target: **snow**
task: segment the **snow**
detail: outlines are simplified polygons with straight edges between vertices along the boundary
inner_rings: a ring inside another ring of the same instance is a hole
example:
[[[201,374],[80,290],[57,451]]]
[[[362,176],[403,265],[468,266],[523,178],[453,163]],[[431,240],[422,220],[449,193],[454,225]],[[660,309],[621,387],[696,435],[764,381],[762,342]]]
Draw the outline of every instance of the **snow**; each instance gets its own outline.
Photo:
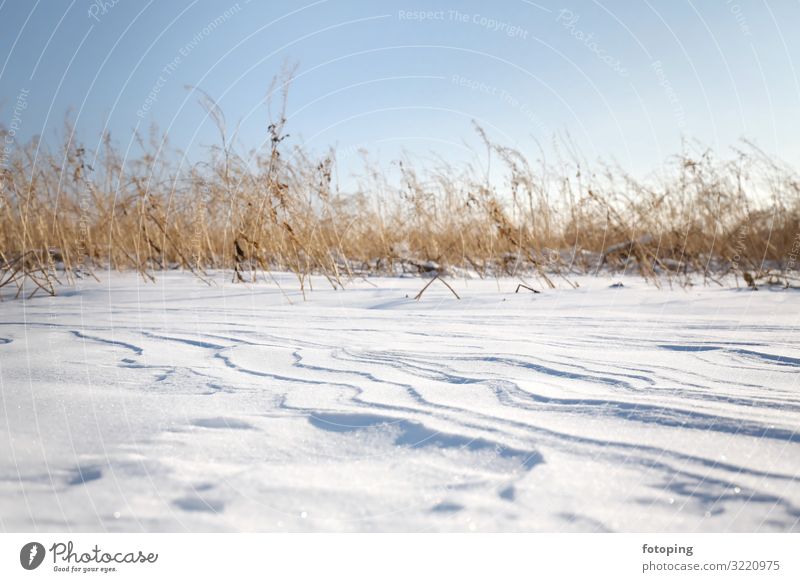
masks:
[[[222,282],[210,288],[187,274],[161,273],[154,285],[131,274],[113,274],[63,290],[58,297],[0,302],[0,530],[22,531],[800,531],[800,348],[798,291],[723,288],[657,289],[638,279],[579,278],[580,287],[515,293],[519,280],[449,279],[461,300],[435,281],[418,302],[412,299],[427,281],[419,278],[357,278],[342,292],[315,278],[304,302],[291,275],[275,273],[275,281],[246,285]]]

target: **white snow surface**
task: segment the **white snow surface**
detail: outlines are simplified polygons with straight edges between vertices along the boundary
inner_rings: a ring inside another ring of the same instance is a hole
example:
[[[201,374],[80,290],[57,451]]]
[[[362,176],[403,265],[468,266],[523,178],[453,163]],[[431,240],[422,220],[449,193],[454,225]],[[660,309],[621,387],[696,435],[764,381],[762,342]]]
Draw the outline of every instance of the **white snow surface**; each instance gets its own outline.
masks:
[[[304,302],[293,276],[276,273],[274,281],[245,285],[222,282],[210,288],[190,275],[172,272],[146,284],[134,274],[107,274],[100,283],[83,281],[56,296],[0,302],[0,530],[13,531],[800,531],[800,335],[798,331],[800,291],[709,287],[658,289],[632,277],[613,289],[609,278],[578,278],[581,287],[514,293],[518,280],[451,279],[460,301],[436,280],[417,303],[412,298],[427,281],[415,278],[359,278],[339,292],[318,277]]]

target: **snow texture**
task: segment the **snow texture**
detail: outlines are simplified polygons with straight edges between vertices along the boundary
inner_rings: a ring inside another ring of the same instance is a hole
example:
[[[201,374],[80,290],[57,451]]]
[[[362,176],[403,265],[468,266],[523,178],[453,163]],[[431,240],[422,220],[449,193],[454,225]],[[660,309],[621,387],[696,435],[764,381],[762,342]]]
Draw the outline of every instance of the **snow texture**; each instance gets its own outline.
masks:
[[[639,280],[579,279],[581,288],[514,292],[519,280],[449,280],[462,299],[435,281],[418,302],[412,299],[426,281],[418,278],[375,278],[353,281],[345,291],[335,291],[320,278],[304,302],[295,279],[285,273],[259,284],[207,286],[186,274],[167,273],[148,285],[131,273],[63,289],[58,297],[0,302],[0,530],[11,531],[800,531],[800,344],[798,291],[707,287],[659,290]]]

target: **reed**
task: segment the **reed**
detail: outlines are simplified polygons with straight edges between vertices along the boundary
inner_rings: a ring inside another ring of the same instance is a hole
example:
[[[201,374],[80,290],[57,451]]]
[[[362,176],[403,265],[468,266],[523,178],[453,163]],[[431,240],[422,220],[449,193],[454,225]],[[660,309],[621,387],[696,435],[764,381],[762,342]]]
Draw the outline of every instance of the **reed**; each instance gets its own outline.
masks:
[[[310,289],[310,274],[324,275],[334,289],[344,288],[354,277],[409,272],[445,276],[466,271],[480,277],[509,275],[548,287],[577,273],[635,272],[657,285],[719,282],[731,276],[752,287],[764,284],[794,285],[800,251],[800,179],[796,170],[769,157],[751,143],[743,142],[729,159],[718,160],[712,152],[695,146],[668,160],[659,176],[638,180],[618,166],[597,164],[592,169],[575,157],[556,157],[551,163],[528,159],[518,151],[492,142],[483,130],[476,128],[493,163],[502,165],[502,177],[491,182],[473,167],[417,167],[406,160],[398,164],[401,180],[393,184],[380,167],[367,167],[356,191],[342,192],[336,185],[336,151],[316,157],[287,141],[283,113],[269,126],[268,147],[248,161],[237,155],[228,138],[222,113],[209,98],[203,104],[220,129],[220,145],[210,149],[206,160],[187,168],[178,167],[165,137],[154,132],[146,139],[137,135],[144,155],[125,161],[107,136],[95,152],[69,138],[55,151],[35,142],[16,146],[3,172],[0,194],[0,290],[12,295],[55,294],[59,285],[94,275],[96,269],[134,270],[150,281],[164,269],[184,269],[207,281],[209,270],[226,270],[239,283],[268,278],[273,270],[293,271],[303,292]],[[69,126],[64,135],[76,135]]]

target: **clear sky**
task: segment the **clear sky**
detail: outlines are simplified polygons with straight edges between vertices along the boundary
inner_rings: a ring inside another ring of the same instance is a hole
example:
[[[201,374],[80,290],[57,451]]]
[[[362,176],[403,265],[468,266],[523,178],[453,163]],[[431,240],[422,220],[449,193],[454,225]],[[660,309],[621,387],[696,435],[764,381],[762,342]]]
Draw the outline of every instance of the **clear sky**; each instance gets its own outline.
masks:
[[[220,103],[230,126],[240,124],[241,150],[260,145],[266,137],[267,112],[264,101],[271,79],[286,61],[298,63],[297,76],[290,93],[288,129],[294,141],[319,152],[336,145],[344,164],[362,147],[384,162],[404,151],[459,159],[479,146],[470,122],[474,119],[496,140],[534,153],[536,140],[547,143],[553,135],[569,133],[588,159],[613,159],[637,173],[656,168],[666,156],[679,152],[682,136],[696,138],[724,153],[743,136],[800,167],[800,1],[726,0],[574,0],[562,2],[507,0],[487,2],[297,0],[293,1],[0,0],[0,120],[7,128],[14,120],[18,138],[41,135],[50,140],[63,129],[64,113],[71,108],[82,140],[92,149],[105,127],[124,151],[135,127],[146,130],[153,121],[169,133],[172,144],[199,160],[201,147],[216,142],[215,131],[189,86],[199,86]]]

